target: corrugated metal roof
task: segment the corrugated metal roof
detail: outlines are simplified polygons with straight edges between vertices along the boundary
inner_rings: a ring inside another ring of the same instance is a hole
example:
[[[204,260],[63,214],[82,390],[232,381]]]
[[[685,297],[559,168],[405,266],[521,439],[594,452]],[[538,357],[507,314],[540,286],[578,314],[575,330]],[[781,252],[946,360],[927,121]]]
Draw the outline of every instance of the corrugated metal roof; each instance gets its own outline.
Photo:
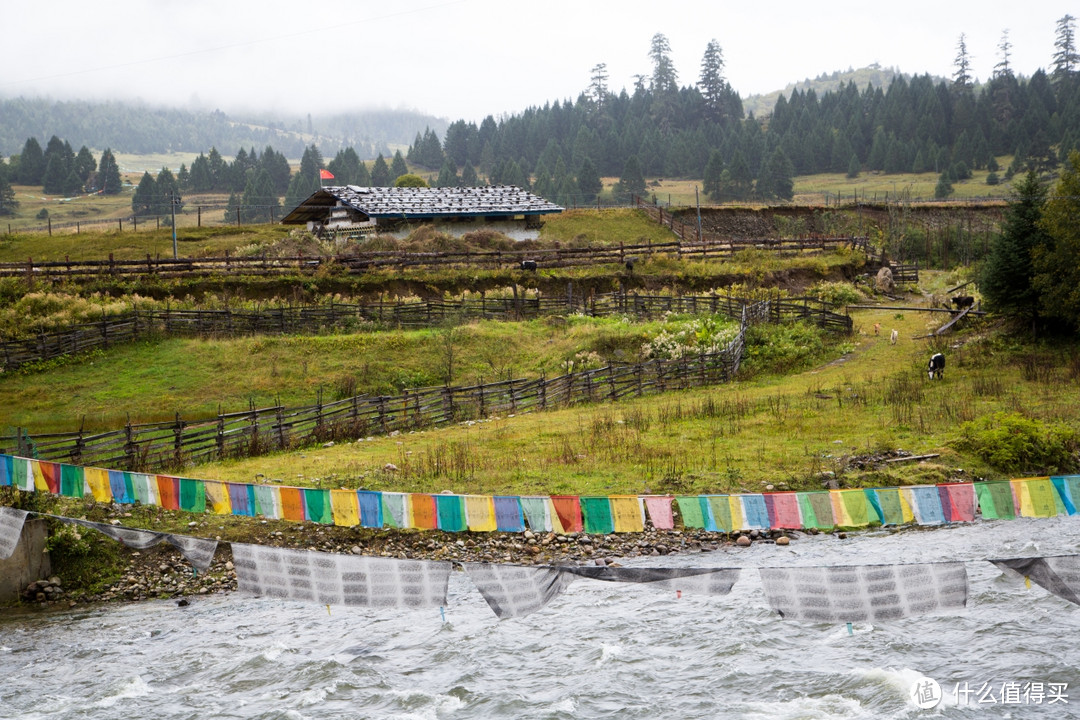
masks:
[[[310,221],[320,221],[329,216],[331,208],[339,204],[346,205],[371,218],[433,219],[454,217],[535,215],[561,212],[563,208],[516,186],[496,186],[453,188],[432,188],[334,186],[321,188],[282,219],[283,224],[301,224]]]

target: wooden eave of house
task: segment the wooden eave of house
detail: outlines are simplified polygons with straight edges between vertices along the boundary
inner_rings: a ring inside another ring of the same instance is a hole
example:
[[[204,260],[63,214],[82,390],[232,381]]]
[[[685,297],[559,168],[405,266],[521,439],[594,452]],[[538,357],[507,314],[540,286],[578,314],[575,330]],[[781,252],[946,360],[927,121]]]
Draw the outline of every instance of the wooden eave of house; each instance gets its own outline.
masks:
[[[349,207],[363,216],[377,221],[404,220],[445,219],[471,217],[498,217],[533,216],[561,212],[563,208],[516,186],[492,186],[469,188],[411,188],[339,186],[321,188],[300,204],[282,219],[282,224],[301,224],[326,221],[335,207]]]

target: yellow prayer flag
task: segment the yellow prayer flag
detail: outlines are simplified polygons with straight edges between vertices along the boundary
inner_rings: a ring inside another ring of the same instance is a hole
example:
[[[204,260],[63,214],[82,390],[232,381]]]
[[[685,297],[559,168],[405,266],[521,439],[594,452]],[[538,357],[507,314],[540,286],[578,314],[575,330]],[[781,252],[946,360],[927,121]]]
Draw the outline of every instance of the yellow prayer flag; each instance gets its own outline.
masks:
[[[547,509],[553,532],[560,534],[564,534],[568,531],[563,526],[560,518],[552,500],[548,497],[546,500],[547,504]]]
[[[35,490],[39,492],[51,492],[44,475],[40,462],[36,460],[29,460],[29,464],[34,483]]]
[[[330,489],[332,515],[335,526],[354,527],[360,524],[358,498],[355,490],[337,489]]]
[[[228,490],[228,486],[223,482],[207,480],[203,482],[206,496],[209,501],[212,514],[227,515],[232,513],[231,500]]]
[[[497,525],[494,504],[494,498],[490,496],[466,495],[465,502],[466,525],[469,531],[486,532],[493,532],[497,530]]]
[[[110,502],[113,500],[111,487],[107,470],[98,468],[86,467],[84,471],[85,482],[94,498],[96,502]]]
[[[636,496],[610,496],[609,500],[613,519],[614,532],[644,532],[644,517],[640,499]]]
[[[733,531],[746,529],[746,525],[743,510],[743,502],[741,496],[737,495],[728,496],[731,517],[731,528]]]
[[[907,524],[912,523],[915,521],[914,513],[906,493],[901,491],[898,494],[901,508],[903,523]]]

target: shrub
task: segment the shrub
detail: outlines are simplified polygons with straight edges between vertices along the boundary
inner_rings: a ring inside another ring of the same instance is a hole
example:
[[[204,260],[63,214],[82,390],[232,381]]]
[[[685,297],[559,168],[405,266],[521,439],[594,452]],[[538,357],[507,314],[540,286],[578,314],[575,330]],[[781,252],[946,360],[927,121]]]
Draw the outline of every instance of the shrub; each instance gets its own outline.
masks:
[[[830,305],[839,306],[857,303],[863,300],[864,296],[853,284],[844,282],[832,282],[824,281],[816,284],[808,289],[808,294],[819,298]]]
[[[792,322],[780,324],[765,324],[753,326],[747,330],[744,362],[751,371],[783,373],[792,371],[802,367],[819,356],[824,351],[823,331],[807,323]]]
[[[951,443],[956,449],[976,455],[996,469],[1006,474],[1025,473],[1053,473],[1074,471],[1080,464],[1080,433],[1064,423],[1049,423],[1013,412],[999,412],[960,425],[960,437]]]

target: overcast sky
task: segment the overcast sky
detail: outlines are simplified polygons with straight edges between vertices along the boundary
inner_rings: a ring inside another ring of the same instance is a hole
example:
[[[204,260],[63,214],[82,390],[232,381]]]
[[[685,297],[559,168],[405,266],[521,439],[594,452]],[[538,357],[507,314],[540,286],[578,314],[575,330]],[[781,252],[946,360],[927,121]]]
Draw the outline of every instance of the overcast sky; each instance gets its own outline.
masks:
[[[696,83],[706,43],[715,38],[722,46],[728,81],[743,96],[769,92],[806,77],[878,63],[907,73],[952,76],[960,33],[964,32],[975,76],[985,80],[998,60],[1002,32],[1008,28],[1013,68],[1022,75],[1050,66],[1057,20],[1066,14],[1080,15],[1080,0],[986,0],[979,2],[907,0],[901,3],[843,0],[664,2],[508,2],[504,0],[414,0],[289,2],[242,0],[52,0],[44,7],[32,2],[5,2],[0,50],[0,96],[46,96],[58,99],[140,98],[154,104],[189,105],[232,112],[245,109],[276,110],[289,115],[378,107],[414,109],[446,118],[478,120],[577,95],[589,85],[591,68],[606,62],[611,89],[632,88],[634,75],[652,71],[648,53],[654,33],[667,36],[681,85]]]

